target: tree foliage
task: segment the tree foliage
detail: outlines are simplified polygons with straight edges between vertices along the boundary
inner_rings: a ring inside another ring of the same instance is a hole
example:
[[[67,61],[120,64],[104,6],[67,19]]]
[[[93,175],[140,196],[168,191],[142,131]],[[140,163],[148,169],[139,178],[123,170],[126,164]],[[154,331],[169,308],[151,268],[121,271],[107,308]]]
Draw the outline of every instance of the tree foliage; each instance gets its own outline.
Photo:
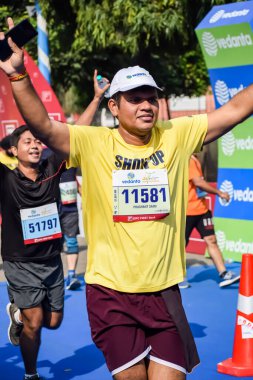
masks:
[[[139,64],[151,72],[160,86],[164,88],[164,95],[176,94],[197,95],[205,93],[208,83],[208,75],[196,37],[194,29],[210,9],[214,5],[236,2],[227,0],[162,0],[41,0],[40,4],[48,27],[50,46],[50,62],[52,69],[52,75],[53,87],[62,102],[67,96],[69,107],[73,109],[82,107],[92,95],[93,88],[92,83],[93,69],[97,68],[102,75],[106,76],[111,80],[115,72],[120,68]],[[25,6],[34,3],[30,1],[20,0],[13,1],[8,0],[5,5],[0,6],[1,15],[6,16],[12,14],[16,22],[25,16]],[[29,45],[29,49],[34,53],[34,45]],[[68,99],[73,98],[73,105]]]

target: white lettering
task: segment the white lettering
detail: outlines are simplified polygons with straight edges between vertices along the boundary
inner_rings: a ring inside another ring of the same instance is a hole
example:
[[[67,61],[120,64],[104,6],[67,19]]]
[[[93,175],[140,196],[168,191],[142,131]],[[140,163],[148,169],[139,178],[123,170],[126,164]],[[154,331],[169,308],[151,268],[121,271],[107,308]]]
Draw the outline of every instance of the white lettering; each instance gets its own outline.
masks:
[[[246,139],[237,139],[235,140],[236,146],[237,149],[240,150],[253,150],[253,137],[252,139],[249,135]]]
[[[225,12],[224,10],[220,10],[214,14],[211,18],[209,22],[212,23],[214,23],[221,19],[227,19],[236,17],[245,16],[249,13],[250,10],[248,9],[245,9],[236,11],[238,10],[236,10],[231,12]]]
[[[228,90],[231,98],[237,94],[244,89],[244,87],[242,84],[238,87],[240,88],[229,88]]]
[[[247,9],[246,9],[239,11],[235,11],[224,13],[222,16],[222,18],[230,18],[242,16],[246,16],[249,12],[249,10]]]
[[[253,44],[252,41],[251,36],[248,34],[244,35],[242,32],[240,35],[236,36],[231,36],[229,33],[226,38],[222,38],[216,39],[218,46],[220,49],[235,48],[248,45],[249,46]]]
[[[243,242],[241,239],[237,241],[227,240],[226,241],[226,250],[231,252],[244,253],[249,253],[253,252],[253,242]]]
[[[234,195],[233,193],[234,199],[235,201],[239,201],[239,202],[243,201],[244,202],[253,202],[253,191],[248,187],[244,190],[238,190],[234,189]]]

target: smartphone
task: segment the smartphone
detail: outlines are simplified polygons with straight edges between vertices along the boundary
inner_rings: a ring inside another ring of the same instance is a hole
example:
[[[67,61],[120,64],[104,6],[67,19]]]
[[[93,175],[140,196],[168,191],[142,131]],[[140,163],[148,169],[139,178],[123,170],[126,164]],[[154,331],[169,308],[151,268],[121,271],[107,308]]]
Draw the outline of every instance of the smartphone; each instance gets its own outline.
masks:
[[[12,51],[8,44],[7,39],[9,37],[11,37],[13,41],[17,44],[18,47],[22,47],[33,38],[37,35],[37,31],[36,30],[29,21],[28,19],[25,19],[11,29],[6,33],[5,34],[5,38],[4,40],[0,40],[0,60],[4,61],[8,59],[11,55]]]

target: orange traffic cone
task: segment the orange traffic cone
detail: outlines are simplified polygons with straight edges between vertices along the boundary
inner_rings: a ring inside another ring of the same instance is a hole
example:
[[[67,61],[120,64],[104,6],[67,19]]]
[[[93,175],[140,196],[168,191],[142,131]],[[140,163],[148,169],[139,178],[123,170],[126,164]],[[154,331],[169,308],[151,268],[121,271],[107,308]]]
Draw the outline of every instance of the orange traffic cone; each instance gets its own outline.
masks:
[[[235,331],[233,351],[233,357],[217,364],[217,368],[218,372],[240,377],[241,376],[253,376],[253,254],[243,254],[242,258],[241,277],[240,281],[238,302]]]

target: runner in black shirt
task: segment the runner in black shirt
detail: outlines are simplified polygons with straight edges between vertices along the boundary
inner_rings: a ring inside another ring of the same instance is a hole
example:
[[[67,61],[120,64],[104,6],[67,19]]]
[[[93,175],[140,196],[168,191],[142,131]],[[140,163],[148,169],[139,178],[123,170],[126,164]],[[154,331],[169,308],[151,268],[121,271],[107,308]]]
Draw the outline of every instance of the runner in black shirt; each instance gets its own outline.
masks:
[[[7,312],[10,318],[10,323],[8,333],[10,342],[15,345],[20,345],[26,372],[24,379],[39,380],[36,365],[40,343],[41,327],[55,329],[59,327],[63,318],[64,280],[62,264],[60,254],[62,246],[62,237],[59,220],[58,205],[60,198],[59,184],[61,175],[65,170],[65,162],[53,154],[47,159],[41,161],[42,149],[42,143],[34,137],[27,126],[21,126],[12,133],[12,153],[18,158],[18,167],[13,171],[0,163],[0,203],[2,203],[2,229],[1,233],[2,245],[1,251],[5,275],[7,279],[10,302],[7,306]],[[100,89],[96,79],[97,71],[94,70],[94,98],[78,120],[76,124],[89,125],[105,92],[109,85]]]
[[[3,218],[2,227],[2,247],[1,252],[3,260],[28,262],[33,261],[39,262],[48,260],[59,254],[61,250],[61,239],[42,237],[45,230],[51,236],[51,230],[54,231],[57,227],[56,222],[52,223],[49,220],[47,223],[41,222],[36,223],[37,219],[32,223],[23,223],[27,237],[37,236],[28,244],[24,242],[24,233],[22,229],[21,216],[25,209],[32,209],[32,213],[37,207],[58,202],[59,198],[59,188],[60,176],[66,165],[54,155],[53,155],[35,168],[36,172],[36,176],[35,180],[31,179],[25,174],[23,169],[18,168],[11,170],[6,166],[0,163],[0,199],[3,206],[2,209]],[[36,149],[36,154],[39,160],[40,156],[39,149],[32,148],[33,153]],[[38,218],[38,213],[34,215]]]
[[[1,251],[4,271],[8,282],[8,290],[10,302],[7,306],[7,311],[10,317],[9,338],[14,345],[20,345],[25,367],[26,373],[36,375],[31,379],[40,379],[35,369],[40,342],[40,333],[43,326],[52,329],[58,328],[61,323],[63,316],[64,288],[64,280],[62,264],[60,256],[61,248],[61,231],[58,213],[59,187],[60,177],[65,168],[65,162],[58,159],[54,155],[40,164],[42,149],[42,143],[30,133],[28,126],[24,125],[15,130],[12,135],[12,152],[18,159],[18,166],[14,171],[0,163],[0,199],[2,206],[2,247]]]

